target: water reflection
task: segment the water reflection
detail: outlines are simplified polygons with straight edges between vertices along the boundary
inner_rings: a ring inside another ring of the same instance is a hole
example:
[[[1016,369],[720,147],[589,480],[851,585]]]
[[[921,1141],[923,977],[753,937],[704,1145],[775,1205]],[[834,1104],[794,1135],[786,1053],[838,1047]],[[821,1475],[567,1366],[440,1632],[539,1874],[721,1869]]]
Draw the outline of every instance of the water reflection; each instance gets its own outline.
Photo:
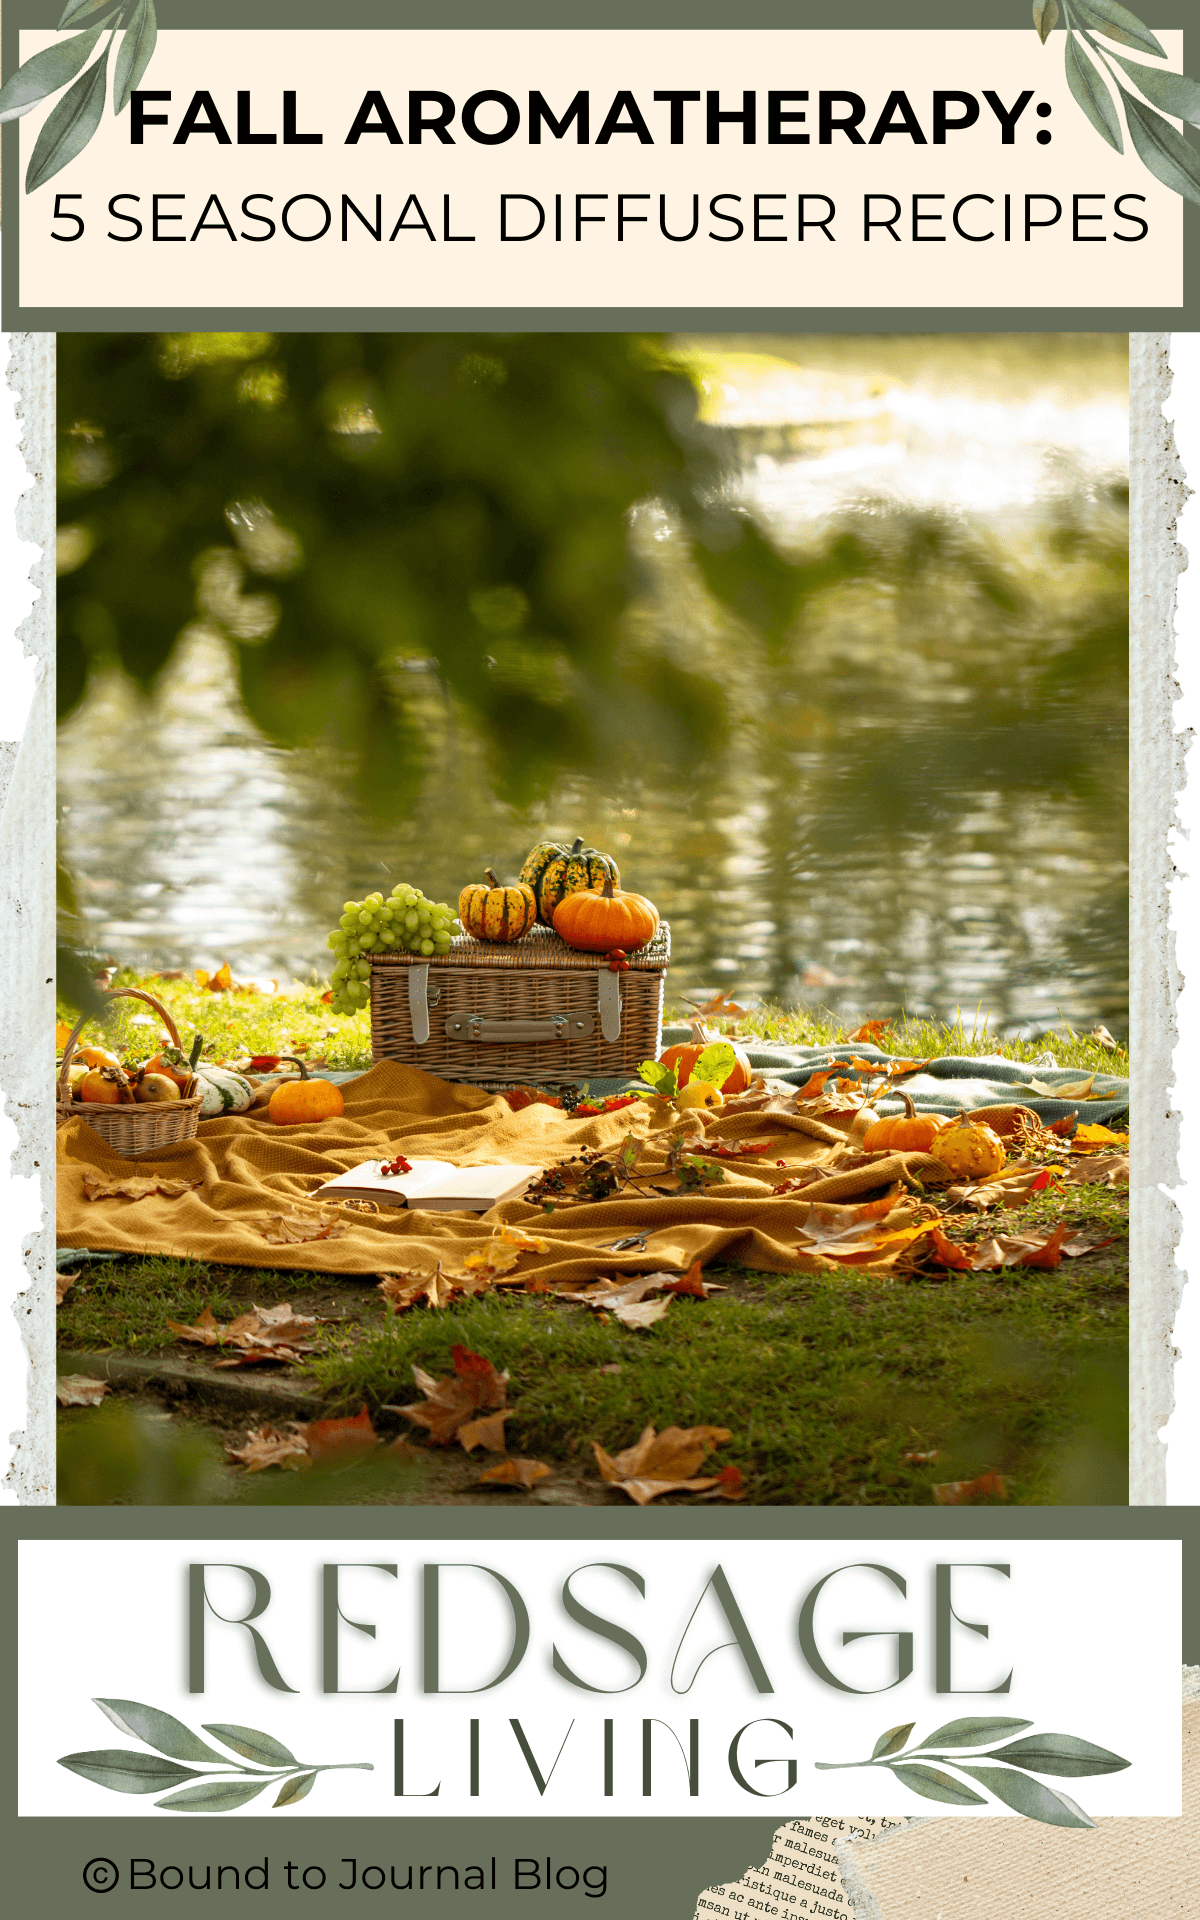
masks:
[[[321,753],[276,751],[241,713],[229,647],[198,623],[148,704],[117,678],[99,682],[59,736],[64,839],[91,942],[129,960],[167,966],[230,959],[236,971],[307,974],[327,967],[323,936],[345,900],[404,876],[448,900],[486,864],[514,872],[533,839],[581,834],[616,853],[628,884],[653,896],[672,923],[677,989],[709,985],[850,1012],[986,1010],[998,1025],[1031,1029],[1057,1016],[1126,1031],[1124,466],[1126,405],[1124,343],[1104,336],[689,341],[707,387],[705,431],[723,442],[728,485],[807,571],[804,609],[777,648],[710,618],[695,568],[663,511],[648,502],[630,535],[646,579],[625,639],[668,631],[682,658],[719,672],[736,712],[730,749],[667,791],[624,764],[609,781],[563,780],[539,809],[524,815],[494,799],[485,751],[433,672],[415,660],[403,672],[404,701],[430,747],[421,790],[405,819],[383,825],[360,815],[340,768]]]

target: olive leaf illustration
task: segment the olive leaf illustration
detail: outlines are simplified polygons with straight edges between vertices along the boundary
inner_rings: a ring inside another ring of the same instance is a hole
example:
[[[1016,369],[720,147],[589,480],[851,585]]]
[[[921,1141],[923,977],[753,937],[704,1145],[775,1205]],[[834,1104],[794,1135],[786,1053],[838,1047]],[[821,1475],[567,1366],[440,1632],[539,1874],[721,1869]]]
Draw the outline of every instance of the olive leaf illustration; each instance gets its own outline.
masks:
[[[155,1805],[174,1812],[221,1813],[239,1807],[274,1785],[279,1791],[272,1807],[287,1807],[308,1796],[319,1773],[336,1770],[373,1770],[373,1762],[315,1764],[298,1760],[286,1746],[268,1734],[236,1724],[206,1724],[202,1730],[250,1765],[239,1764],[166,1712],[131,1700],[98,1698],[93,1702],[119,1730],[154,1750],[150,1754],[127,1748],[74,1753],[60,1758],[58,1764],[111,1791],[133,1794],[166,1793]],[[193,1762],[214,1764],[201,1771]]]
[[[1100,46],[1095,36],[1164,61],[1168,57],[1155,35],[1117,0],[1033,0],[1033,21],[1043,45],[1061,20],[1065,31],[1065,71],[1072,96],[1099,135],[1119,153],[1125,152],[1121,124],[1109,82],[1120,98],[1130,139],[1139,159],[1156,178],[1183,197],[1200,203],[1200,154],[1171,123],[1172,118],[1200,127],[1200,84],[1185,75],[1160,67],[1151,67]],[[1142,99],[1123,84],[1116,67],[1132,82]]]
[[[1034,1723],[1029,1720],[987,1716],[966,1718],[947,1723],[913,1747],[908,1744],[915,1722],[884,1731],[867,1761],[839,1763],[815,1763],[819,1770],[886,1766],[905,1787],[927,1799],[960,1806],[987,1805],[986,1797],[943,1769],[953,1767],[1027,1819],[1064,1827],[1089,1828],[1097,1824],[1063,1791],[1046,1786],[1030,1774],[1075,1778],[1114,1773],[1132,1764],[1120,1756],[1071,1734],[1044,1733],[996,1747],[992,1743],[1010,1734],[1024,1734]],[[1004,1763],[997,1766],[981,1766],[980,1761]]]
[[[58,26],[60,31],[79,25],[82,30],[29,58],[0,89],[0,123],[20,117],[61,88],[68,87],[41,127],[26,173],[25,192],[32,193],[68,165],[87,145],[103,118],[107,87],[108,58],[117,33],[124,29],[114,71],[113,113],[119,115],[144,77],[156,44],[157,26],[153,0],[79,0],[69,0]],[[99,57],[81,73],[107,27],[109,35]]]

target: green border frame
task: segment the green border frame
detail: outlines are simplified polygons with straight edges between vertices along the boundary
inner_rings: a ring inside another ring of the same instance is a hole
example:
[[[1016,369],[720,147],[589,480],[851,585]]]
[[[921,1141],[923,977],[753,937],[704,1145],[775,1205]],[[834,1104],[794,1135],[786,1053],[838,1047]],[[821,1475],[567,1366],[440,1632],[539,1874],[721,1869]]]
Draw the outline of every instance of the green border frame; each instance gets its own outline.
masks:
[[[3,283],[0,325],[42,331],[159,330],[184,327],[200,330],[327,331],[614,331],[811,332],[1152,331],[1200,328],[1200,206],[1184,202],[1184,295],[1178,307],[1006,308],[770,307],[404,308],[48,308],[22,305],[19,299],[18,246],[20,199],[16,121],[0,128],[0,155],[9,180],[8,219],[0,236]],[[751,0],[733,20],[719,0],[615,0],[604,10],[580,0],[509,0],[500,8],[491,0],[344,0],[332,14],[322,0],[228,0],[164,0],[161,28],[198,27],[214,31],[335,27],[340,31],[417,28],[463,30],[504,25],[512,29],[705,30],[830,29],[829,9],[810,0]],[[897,27],[900,13],[910,31],[1012,28],[1034,33],[1027,0],[977,0],[967,9],[957,0],[843,0],[833,23],[839,31],[864,32]],[[2,22],[3,73],[17,65],[17,36],[22,28],[55,26],[61,13],[60,0],[9,0]],[[1194,0],[1158,0],[1151,12],[1155,28],[1182,30],[1195,21]]]

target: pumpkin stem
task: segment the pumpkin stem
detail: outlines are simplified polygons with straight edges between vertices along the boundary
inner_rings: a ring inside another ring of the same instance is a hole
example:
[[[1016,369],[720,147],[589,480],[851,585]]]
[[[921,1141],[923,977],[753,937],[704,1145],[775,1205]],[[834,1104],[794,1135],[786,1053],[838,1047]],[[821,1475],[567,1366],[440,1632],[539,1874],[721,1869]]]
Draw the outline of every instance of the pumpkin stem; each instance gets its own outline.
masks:
[[[490,887],[494,889],[499,889],[501,884],[494,872],[490,867],[485,867],[485,877]]]
[[[915,1106],[910,1096],[903,1089],[898,1089],[899,1096],[903,1103],[907,1119],[911,1120],[916,1117]]]
[[[301,1080],[305,1080],[309,1078],[308,1070],[304,1061],[296,1056],[279,1056],[281,1063],[285,1060],[299,1067]]]
[[[613,899],[613,883],[611,873],[606,873],[602,893],[602,897],[608,900]]]
[[[583,849],[584,843],[583,837],[577,837],[575,840],[571,850],[571,858],[575,857],[579,855]]]

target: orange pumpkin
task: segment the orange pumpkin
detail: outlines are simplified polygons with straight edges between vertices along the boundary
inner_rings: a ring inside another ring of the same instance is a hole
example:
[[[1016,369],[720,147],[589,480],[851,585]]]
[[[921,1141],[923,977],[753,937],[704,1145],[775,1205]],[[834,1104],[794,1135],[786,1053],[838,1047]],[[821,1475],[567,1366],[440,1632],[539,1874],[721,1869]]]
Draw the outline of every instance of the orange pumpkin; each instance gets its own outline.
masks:
[[[293,1056],[281,1056],[300,1067],[300,1079],[287,1081],[276,1087],[271,1095],[268,1106],[269,1119],[276,1125],[284,1125],[319,1122],[332,1117],[340,1117],[344,1112],[344,1100],[340,1087],[327,1080],[310,1078],[305,1063]]]
[[[578,950],[607,953],[615,949],[630,952],[642,947],[654,937],[659,925],[659,915],[653,904],[642,896],[615,888],[610,874],[605,879],[602,890],[581,889],[567,895],[554,910],[553,927],[565,943]]]
[[[913,1102],[906,1092],[901,1091],[900,1096],[905,1108],[905,1115],[879,1119],[868,1130],[862,1140],[863,1151],[931,1151],[935,1136],[949,1124],[943,1116],[928,1113],[916,1114]]]
[[[724,1041],[724,1036],[705,1027],[701,1022],[693,1021],[691,1027],[693,1039],[688,1043],[678,1043],[667,1049],[660,1057],[660,1064],[675,1070],[677,1087],[681,1090],[687,1085],[698,1059],[708,1045]],[[754,1077],[746,1053],[732,1041],[725,1041],[734,1048],[735,1067],[718,1089],[724,1099],[748,1090]]]

